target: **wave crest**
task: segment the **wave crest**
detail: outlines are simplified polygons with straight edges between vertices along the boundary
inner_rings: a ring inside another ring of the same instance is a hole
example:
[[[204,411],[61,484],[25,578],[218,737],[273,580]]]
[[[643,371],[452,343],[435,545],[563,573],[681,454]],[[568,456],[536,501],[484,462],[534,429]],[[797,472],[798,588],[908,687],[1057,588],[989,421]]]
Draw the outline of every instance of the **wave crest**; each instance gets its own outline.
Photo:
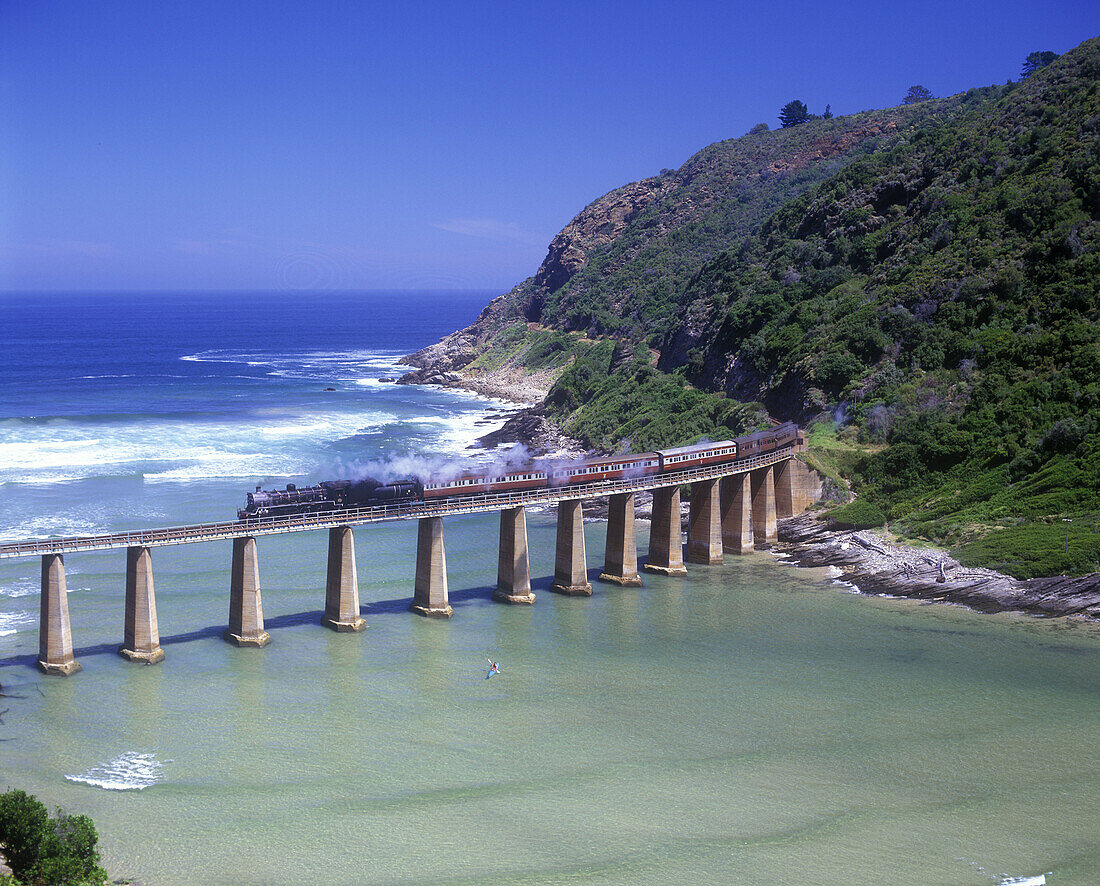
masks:
[[[77,775],[64,775],[66,779],[73,782],[86,784],[108,790],[141,790],[165,780],[164,766],[153,753],[127,752],[107,763],[92,767]]]

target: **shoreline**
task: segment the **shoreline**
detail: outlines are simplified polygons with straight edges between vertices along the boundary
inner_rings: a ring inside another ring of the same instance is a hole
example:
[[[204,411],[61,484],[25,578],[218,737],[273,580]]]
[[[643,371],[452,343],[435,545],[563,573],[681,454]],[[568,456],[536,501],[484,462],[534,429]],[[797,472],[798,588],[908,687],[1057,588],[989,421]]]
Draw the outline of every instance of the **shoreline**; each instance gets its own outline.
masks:
[[[520,444],[533,455],[552,458],[578,458],[588,453],[579,441],[570,437],[546,419],[541,406],[557,374],[526,374],[503,370],[473,376],[461,369],[444,370],[432,363],[426,367],[415,369],[397,378],[394,383],[404,385],[427,385],[497,401],[500,426],[476,437],[469,449],[479,447],[487,453],[500,446]]]
[[[840,571],[836,580],[852,585],[861,595],[902,597],[964,606],[983,613],[1017,612],[1045,618],[1069,617],[1100,625],[1100,572],[1078,577],[1058,576],[1021,580],[990,569],[963,566],[946,551],[935,548],[921,548],[893,542],[870,530],[831,530],[810,512],[778,521],[779,541],[771,549],[793,565],[812,568],[830,566]]]
[[[483,373],[473,374],[447,360],[431,360],[422,364],[411,362],[416,355],[406,355],[398,361],[398,365],[415,367],[392,380],[397,385],[431,385],[470,392],[481,396],[508,401],[520,408],[533,408],[542,403],[559,373],[553,370],[529,374],[518,368],[501,368]]]

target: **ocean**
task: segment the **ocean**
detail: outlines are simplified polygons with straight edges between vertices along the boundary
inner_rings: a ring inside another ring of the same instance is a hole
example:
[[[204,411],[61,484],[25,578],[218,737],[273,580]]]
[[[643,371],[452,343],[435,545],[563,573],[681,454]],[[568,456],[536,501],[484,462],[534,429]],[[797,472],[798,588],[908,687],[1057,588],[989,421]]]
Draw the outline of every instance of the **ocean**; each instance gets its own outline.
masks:
[[[494,604],[497,520],[493,514],[449,518],[444,524],[453,619],[432,621],[411,614],[416,524],[394,523],[355,529],[364,633],[336,634],[322,626],[327,533],[299,533],[258,539],[264,612],[273,643],[264,649],[238,649],[225,642],[231,544],[218,542],[152,550],[164,663],[138,666],[121,659],[125,552],[72,553],[65,557],[78,675],[55,679],[36,672],[39,561],[0,561],[0,786],[32,791],[50,807],[93,816],[109,872],[151,884],[839,884],[987,884],[1043,873],[1051,886],[1100,883],[1100,633],[1095,626],[855,595],[824,570],[800,570],[762,552],[672,578],[645,575],[640,590],[596,583],[591,599],[552,595],[554,511],[528,512],[534,607]],[[508,405],[455,391],[391,384],[398,358],[471,321],[492,293],[15,294],[0,296],[0,539],[232,520],[250,488],[434,468],[485,455],[469,448],[475,437],[498,426]],[[591,576],[603,562],[604,523],[585,526]],[[639,549],[644,555],[649,525],[638,522]],[[500,674],[486,680],[488,658],[500,662]]]

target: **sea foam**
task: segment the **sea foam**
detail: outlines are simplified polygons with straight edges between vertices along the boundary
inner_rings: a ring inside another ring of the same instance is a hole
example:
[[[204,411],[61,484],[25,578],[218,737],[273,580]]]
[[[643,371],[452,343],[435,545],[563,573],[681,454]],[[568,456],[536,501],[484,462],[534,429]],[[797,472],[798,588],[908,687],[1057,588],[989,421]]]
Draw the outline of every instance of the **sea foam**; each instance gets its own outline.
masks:
[[[32,613],[15,611],[17,612],[0,612],[0,637],[15,634],[19,629],[28,627],[34,624],[35,619]]]
[[[66,779],[73,782],[86,784],[108,790],[141,790],[165,780],[164,766],[153,753],[127,752],[107,763],[92,767],[77,775],[64,775]]]
[[[140,474],[151,481],[295,475],[308,468],[300,454],[318,442],[333,441],[384,426],[396,418],[388,412],[369,408],[348,411],[328,410],[271,415],[260,412],[239,420],[208,421],[152,419],[104,423],[87,426],[68,421],[8,428],[0,440],[0,483],[48,484],[92,478]]]
[[[182,361],[246,365],[252,367],[265,367],[271,375],[285,378],[327,380],[350,380],[355,381],[364,376],[387,374],[404,371],[398,361],[403,355],[399,353],[368,350],[344,351],[314,351],[275,353],[214,349],[180,357]]]

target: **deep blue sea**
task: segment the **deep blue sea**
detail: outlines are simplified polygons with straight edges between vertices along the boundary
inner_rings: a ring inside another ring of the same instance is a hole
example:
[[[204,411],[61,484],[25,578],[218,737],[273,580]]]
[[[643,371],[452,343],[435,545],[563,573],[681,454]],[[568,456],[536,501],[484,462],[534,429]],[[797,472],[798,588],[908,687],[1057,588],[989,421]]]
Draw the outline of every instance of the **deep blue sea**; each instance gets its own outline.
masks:
[[[272,644],[260,650],[226,644],[231,544],[223,541],[152,550],[163,663],[145,667],[122,659],[125,552],[80,552],[65,557],[75,654],[84,670],[66,679],[37,673],[39,559],[0,560],[0,788],[18,787],[96,822],[108,871],[149,884],[520,884],[676,884],[975,886],[1044,875],[1049,886],[1095,886],[1100,876],[1100,633],[1092,626],[855,595],[827,571],[793,569],[764,551],[675,577],[645,576],[641,589],[598,584],[590,599],[550,594],[555,541],[554,511],[527,512],[534,606],[494,604],[498,524],[493,513],[447,518],[445,528],[452,620],[423,619],[410,613],[417,527],[408,521],[354,529],[365,632],[339,635],[322,626],[327,532],[304,532],[258,539],[264,613]],[[492,293],[0,295],[0,538],[10,539],[233,519],[249,488],[434,466],[477,455],[471,440],[501,423],[503,404],[452,391],[382,382],[400,372],[394,360],[471,321]],[[598,519],[585,524],[590,577],[600,573],[606,527]],[[644,558],[649,525],[639,520],[638,544]],[[486,680],[486,658],[500,662],[500,674]]]
[[[251,484],[315,481],[390,468],[388,462],[410,457],[461,458],[482,426],[488,401],[447,391],[419,389],[417,394],[378,380],[402,374],[397,358],[471,322],[492,293],[379,293],[308,295],[283,293],[8,295],[2,299],[4,352],[0,372],[0,538],[98,532],[179,521],[232,519]]]

